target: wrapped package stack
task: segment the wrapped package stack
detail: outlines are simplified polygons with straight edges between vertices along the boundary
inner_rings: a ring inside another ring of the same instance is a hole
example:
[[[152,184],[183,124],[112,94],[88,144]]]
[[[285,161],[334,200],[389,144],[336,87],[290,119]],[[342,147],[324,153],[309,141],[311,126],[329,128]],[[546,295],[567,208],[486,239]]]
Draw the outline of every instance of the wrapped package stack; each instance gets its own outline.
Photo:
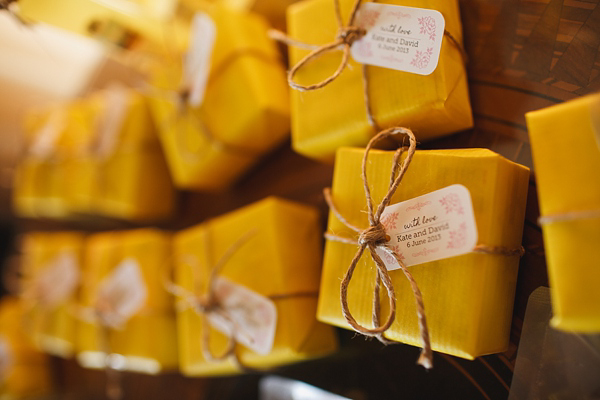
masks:
[[[337,342],[333,329],[317,321],[315,317],[318,292],[320,256],[320,236],[317,212],[312,208],[276,198],[268,198],[261,201],[178,233],[174,239],[175,283],[187,293],[202,297],[214,285],[221,309],[225,309],[225,319],[231,318],[239,328],[228,336],[227,325],[218,327],[219,317],[210,312],[201,315],[189,304],[178,312],[180,368],[184,374],[192,376],[217,375],[239,373],[240,369],[233,357],[214,361],[206,358],[205,342],[199,339],[210,329],[209,352],[218,355],[226,351],[231,335],[239,337],[234,350],[242,365],[251,368],[264,369],[325,355],[335,351]],[[223,262],[214,283],[210,275]],[[179,298],[185,306],[186,296]]]
[[[482,355],[507,350],[519,259],[518,255],[468,253],[408,267],[422,293],[433,350],[471,359]],[[511,249],[520,248],[529,173],[527,168],[509,161],[487,149],[464,149],[460,150],[417,151],[398,189],[392,198],[391,205],[455,185],[462,185],[470,194],[476,227],[474,244]],[[452,217],[452,210],[439,213],[430,210],[442,199],[422,199],[412,206],[410,221],[417,221],[397,235],[392,235],[389,245],[399,254],[410,257],[427,259],[429,253],[442,253],[454,244],[439,234],[453,230],[447,221]],[[351,224],[362,229],[368,228],[365,195],[359,172],[365,149],[343,148],[337,152],[332,191],[333,202],[343,217]],[[319,320],[346,328],[350,327],[341,312],[340,297],[340,282],[357,250],[357,245],[328,240],[325,250],[318,311]],[[389,271],[395,291],[397,308],[395,321],[384,334],[386,338],[418,346],[422,346],[412,290],[400,269]],[[371,326],[372,303],[376,271],[371,260],[364,254],[348,287],[349,309],[363,326]],[[375,206],[379,203],[388,189],[394,152],[373,150],[369,153],[367,175]],[[328,232],[356,240],[356,233],[349,229],[332,213],[329,218]],[[449,238],[467,235],[460,222]],[[388,303],[384,296],[381,302],[381,320],[388,314]],[[462,214],[470,206],[466,201],[453,212]]]
[[[153,83],[153,108],[163,146],[175,184],[181,188],[200,190],[221,190],[230,186],[264,154],[287,138],[289,130],[289,100],[283,65],[274,42],[267,36],[268,24],[257,15],[235,11],[222,7],[214,7],[196,13],[192,19],[187,53],[168,60],[156,73]]]
[[[597,289],[600,282],[600,272],[598,264],[600,225],[600,182],[595,174],[600,168],[600,137],[598,133],[600,113],[600,95],[594,94],[551,107],[526,114],[537,180],[542,228],[547,259],[549,280],[552,291],[553,314],[552,326],[567,331],[592,333],[600,331],[600,294]]]
[[[21,250],[23,255],[21,271],[24,277],[23,288],[24,307],[26,307],[25,320],[28,325],[28,330],[39,349],[47,353],[63,357],[71,357],[74,352],[74,347],[76,339],[77,321],[74,310],[78,303],[79,288],[81,283],[81,276],[84,241],[83,234],[75,232],[37,232],[28,234],[23,238]]]
[[[85,263],[81,293],[80,322],[77,339],[77,358],[81,365],[91,368],[104,368],[106,353],[120,355],[122,369],[151,374],[177,369],[177,348],[174,310],[172,297],[165,289],[163,271],[167,271],[170,260],[170,235],[154,229],[141,229],[129,231],[99,233],[89,237],[85,250]]]

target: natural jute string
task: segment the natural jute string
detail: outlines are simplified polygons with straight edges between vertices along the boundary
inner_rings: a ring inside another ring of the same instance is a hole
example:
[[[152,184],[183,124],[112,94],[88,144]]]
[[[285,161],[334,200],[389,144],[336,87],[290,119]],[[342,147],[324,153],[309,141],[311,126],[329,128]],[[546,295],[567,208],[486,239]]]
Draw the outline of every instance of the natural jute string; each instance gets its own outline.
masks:
[[[237,333],[239,329],[234,322],[228,310],[222,306],[216,294],[216,284],[217,278],[223,268],[231,258],[255,233],[255,231],[250,231],[239,238],[229,247],[213,267],[211,268],[207,283],[207,290],[205,295],[196,295],[188,290],[169,281],[165,283],[167,291],[184,301],[202,320],[202,343],[201,348],[203,356],[207,361],[216,362],[231,358],[238,367],[243,370],[249,369],[241,360],[236,350],[237,338]],[[229,322],[231,327],[227,345],[225,351],[219,355],[215,355],[210,348],[210,328],[208,317],[212,313],[216,313]],[[205,249],[211,249],[209,241],[208,229],[203,231]],[[205,251],[207,265],[211,265],[208,255],[209,251]]]
[[[269,34],[272,39],[279,41],[287,45],[312,50],[289,70],[287,77],[289,86],[300,91],[308,91],[322,88],[336,79],[344,70],[348,66],[352,44],[361,38],[366,34],[366,30],[354,24],[361,0],[355,0],[351,10],[347,25],[345,26],[342,18],[339,0],[334,0],[334,5],[335,15],[338,27],[337,34],[332,42],[321,45],[315,45],[304,43],[288,37],[285,33],[275,30],[270,30]],[[342,58],[340,63],[334,73],[320,82],[308,85],[303,85],[295,81],[294,79],[298,71],[310,62],[315,60],[329,52],[339,50],[341,46],[342,52]],[[361,64],[364,85],[364,95],[367,113],[367,117],[370,125],[379,130],[379,128],[372,113],[370,102],[366,69],[366,65]],[[467,59],[466,53],[457,39],[446,30],[444,30],[444,34],[458,49],[464,61]]]
[[[187,104],[190,93],[190,88],[183,86],[176,90],[164,90],[158,89],[150,85],[145,85],[146,90],[162,95],[170,96],[175,105],[175,111],[172,116],[161,124],[165,126],[175,126],[183,121],[182,116],[188,116],[199,129],[197,129],[204,139],[219,150],[229,153],[234,154],[239,157],[250,158],[254,158],[259,157],[262,153],[254,149],[243,146],[228,143],[216,137],[202,119],[197,115],[197,111],[190,108]],[[209,78],[205,90],[208,91],[208,88],[212,85],[241,57],[252,57],[258,60],[269,63],[278,63],[279,61],[264,52],[254,48],[243,48],[233,51],[216,66],[211,69]],[[182,156],[189,160],[196,160],[202,155],[187,150],[187,146],[182,143],[183,129],[179,128],[175,128],[176,139],[178,144],[178,148]]]
[[[361,175],[368,212],[369,227],[363,230],[351,224],[339,211],[335,205],[329,188],[324,189],[324,197],[332,212],[340,222],[350,229],[358,233],[358,240],[342,237],[329,233],[325,234],[326,239],[359,246],[358,250],[351,262],[342,280],[340,291],[342,312],[346,320],[354,330],[368,336],[375,336],[382,342],[387,344],[392,342],[384,338],[383,334],[392,324],[395,318],[396,306],[395,294],[390,276],[384,263],[376,253],[377,248],[381,249],[395,259],[409,282],[416,302],[416,309],[423,347],[418,363],[426,368],[433,367],[431,344],[426,319],[422,295],[416,282],[404,263],[395,252],[386,245],[390,238],[386,234],[384,226],[380,221],[381,215],[390,202],[403,177],[406,172],[416,150],[416,141],[413,132],[406,128],[395,127],[387,129],[379,133],[370,140],[365,150],[362,162]],[[392,166],[388,191],[374,211],[374,209],[366,172],[369,152],[375,143],[390,136],[402,134],[409,139],[409,145],[405,161],[399,162],[405,150],[403,146],[395,151]],[[367,247],[377,268],[377,272],[374,290],[372,320],[374,328],[368,328],[361,325],[356,321],[349,309],[347,300],[349,283],[360,258]],[[471,251],[479,253],[508,256],[522,256],[524,251],[523,247],[512,248],[501,246],[478,245]],[[380,314],[379,293],[382,282],[387,291],[390,307],[390,311],[386,323],[380,324]]]
[[[368,212],[369,228],[362,230],[352,225],[338,212],[328,188],[324,192],[326,201],[334,214],[342,223],[359,234],[358,241],[359,248],[351,262],[342,280],[340,291],[342,312],[346,320],[354,330],[368,336],[373,336],[384,342],[389,343],[382,337],[383,333],[389,329],[395,319],[396,309],[396,297],[391,278],[385,265],[376,252],[376,248],[382,248],[397,260],[398,264],[409,282],[415,298],[419,326],[423,344],[423,348],[417,363],[428,369],[433,367],[433,359],[423,300],[420,290],[412,275],[398,255],[386,245],[387,239],[385,229],[380,220],[382,212],[387,207],[406,172],[416,150],[416,140],[412,131],[406,128],[395,127],[384,130],[373,137],[368,143],[363,156],[361,174]],[[393,135],[403,135],[409,139],[409,146],[405,160],[400,162],[404,147],[397,149],[394,156],[388,191],[376,208],[374,208],[366,172],[369,152],[374,144]],[[373,309],[373,318],[374,328],[368,328],[361,325],[357,322],[348,307],[348,287],[355,269],[362,255],[367,248],[377,268],[374,296]],[[386,288],[390,310],[387,319],[383,324],[379,324],[379,290],[381,283]],[[325,234],[328,239],[337,240],[335,235]]]
[[[202,320],[202,335],[201,348],[203,356],[207,361],[218,362],[230,358],[240,370],[250,371],[257,370],[244,364],[236,351],[237,337],[240,328],[235,323],[228,310],[221,303],[216,294],[216,282],[223,268],[231,258],[250,238],[256,234],[256,230],[252,230],[243,235],[228,248],[211,270],[208,278],[206,295],[197,295],[167,279],[164,279],[166,290],[183,301],[184,305],[192,309]],[[207,317],[212,313],[216,313],[229,322],[231,327],[227,345],[225,351],[219,355],[215,355],[210,348],[210,325]],[[268,296],[272,300],[277,300],[295,297],[316,297],[318,292],[301,292]],[[208,228],[204,232],[205,249],[210,249]],[[205,250],[207,266],[212,264],[208,258],[209,252]],[[192,267],[192,263],[186,262]]]

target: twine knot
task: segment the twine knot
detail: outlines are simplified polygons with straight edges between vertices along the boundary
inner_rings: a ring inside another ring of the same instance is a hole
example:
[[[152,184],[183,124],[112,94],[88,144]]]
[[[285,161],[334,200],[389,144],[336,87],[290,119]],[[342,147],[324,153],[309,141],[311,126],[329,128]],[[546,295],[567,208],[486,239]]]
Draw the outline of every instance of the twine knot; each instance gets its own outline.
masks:
[[[213,313],[219,306],[219,302],[217,298],[212,293],[208,293],[208,294],[196,296],[195,302],[194,304],[197,311],[203,314]]]
[[[371,244],[374,245],[378,245],[387,242],[387,237],[384,226],[379,222],[374,225],[370,226],[366,229],[361,232],[358,239],[358,243],[361,245],[367,245]]]
[[[351,46],[355,41],[361,38],[366,34],[366,30],[362,28],[354,26],[349,26],[347,27],[343,27],[339,29],[336,38],[342,40],[343,43]]]
[[[413,133],[409,128],[393,127],[380,132],[371,139],[365,149],[362,162],[361,175],[368,211],[369,227],[362,230],[349,223],[334,205],[329,189],[324,191],[325,198],[334,215],[345,225],[359,234],[357,251],[343,277],[340,288],[341,311],[344,317],[350,326],[356,331],[368,336],[375,337],[386,345],[389,341],[382,336],[391,326],[395,320],[396,310],[396,297],[391,277],[382,259],[377,253],[377,247],[385,244],[389,239],[380,220],[383,211],[389,204],[393,196],[408,168],[416,149],[416,140]],[[401,157],[404,151],[404,146],[400,147],[394,154],[388,191],[378,205],[374,206],[370,188],[367,182],[367,161],[369,152],[375,143],[395,135],[403,135],[409,138],[409,147],[405,160],[401,162]],[[348,303],[348,288],[354,272],[362,255],[367,249],[376,267],[372,314],[373,328],[369,328],[358,323],[350,311]],[[387,253],[395,258],[402,271],[409,282],[415,298],[417,317],[423,343],[423,348],[418,363],[426,368],[432,368],[432,351],[422,295],[414,278],[404,263],[392,249],[383,246]],[[380,321],[380,288],[382,284],[386,290],[389,303],[389,313],[384,323]],[[327,237],[347,243],[349,241],[326,234]]]

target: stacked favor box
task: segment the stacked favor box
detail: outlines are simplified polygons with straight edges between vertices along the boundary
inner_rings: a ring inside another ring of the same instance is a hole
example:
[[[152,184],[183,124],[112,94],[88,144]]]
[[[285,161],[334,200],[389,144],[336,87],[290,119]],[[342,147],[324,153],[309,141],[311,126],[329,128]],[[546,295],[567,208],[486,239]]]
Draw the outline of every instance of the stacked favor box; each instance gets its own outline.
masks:
[[[31,233],[24,239],[22,268],[25,278],[22,298],[34,343],[47,354],[76,358],[82,366],[155,374],[176,371],[193,378],[270,371],[280,366],[327,356],[337,351],[336,326],[387,342],[397,342],[424,348],[419,363],[428,368],[434,365],[432,351],[470,360],[508,350],[530,176],[529,169],[487,149],[416,150],[418,144],[473,127],[458,0],[413,0],[378,3],[352,0],[257,1],[183,1],[174,18],[183,32],[183,46],[153,51],[161,55],[142,89],[110,87],[69,104],[33,114],[27,123],[27,154],[18,167],[14,195],[15,209],[20,216],[66,218],[87,214],[140,222],[168,218],[177,208],[175,190],[222,191],[221,196],[239,196],[238,184],[259,160],[291,137],[291,148],[302,155],[333,166],[333,182],[323,197],[331,209],[325,230],[317,209],[272,196],[203,221],[185,221],[186,228],[172,233],[152,227],[85,234],[81,232]],[[599,168],[598,94],[527,114],[535,165],[554,306],[554,327],[575,332],[598,333],[600,317],[595,254],[600,187],[590,172]],[[276,39],[288,45],[287,69]],[[564,132],[577,131],[565,147]],[[273,31],[269,23],[280,29],[287,25],[287,33]]]
[[[145,97],[137,91],[119,86],[111,86],[79,100],[59,105],[46,110],[33,112],[26,125],[28,136],[26,155],[17,167],[13,200],[15,212],[20,216],[65,219],[80,219],[84,217],[107,217],[125,220],[142,221],[166,219],[174,209],[175,195],[161,148],[156,135]]]

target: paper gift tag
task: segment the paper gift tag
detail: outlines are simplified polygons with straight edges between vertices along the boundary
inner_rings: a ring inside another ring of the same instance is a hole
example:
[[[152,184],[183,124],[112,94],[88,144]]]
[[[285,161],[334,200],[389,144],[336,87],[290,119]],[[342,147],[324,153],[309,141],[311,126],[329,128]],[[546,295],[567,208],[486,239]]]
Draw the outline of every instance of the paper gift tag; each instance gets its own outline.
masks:
[[[98,290],[96,300],[96,307],[101,313],[103,318],[107,325],[113,328],[120,328],[145,305],[147,294],[147,290],[141,270],[138,261],[132,258],[127,258],[118,265],[101,283]]]
[[[275,335],[277,315],[277,311],[273,302],[269,299],[240,285],[234,283],[224,278],[218,277],[215,283],[215,294],[220,304],[230,319],[217,312],[209,313],[208,318],[209,322],[214,328],[228,336],[234,334],[237,341],[258,354],[265,355],[271,352]]]
[[[206,13],[196,13],[192,20],[190,44],[184,62],[184,74],[183,78],[184,87],[190,90],[188,101],[190,106],[194,107],[198,107],[202,104],[210,71],[212,53],[216,37],[216,26],[212,19]]]
[[[384,246],[380,246],[375,250],[385,263],[388,270],[394,270],[400,268],[396,260],[390,253],[389,248],[396,253],[406,266],[410,266],[460,255],[471,252],[477,243],[478,234],[470,194],[466,186],[455,184],[415,198],[386,207],[381,216],[381,221],[390,239],[387,243],[387,250]]]
[[[66,125],[66,114],[64,110],[60,109],[51,113],[46,122],[41,129],[36,132],[34,140],[29,148],[29,152],[32,156],[40,158],[47,158],[55,151],[56,143],[60,136]]]
[[[368,31],[361,39],[354,42],[351,49],[353,58],[359,63],[377,66],[424,75],[429,75],[434,71],[438,63],[445,25],[444,18],[441,13],[435,10],[374,3],[364,3],[357,14],[356,24]]]
[[[0,383],[4,382],[10,372],[12,366],[14,362],[14,358],[12,352],[9,342],[4,336],[0,336]]]
[[[594,134],[599,151],[600,149],[600,98],[593,102],[590,108],[590,115],[592,127],[592,130]]]
[[[71,252],[63,252],[45,266],[34,279],[32,286],[34,300],[43,307],[51,309],[65,302],[74,292],[79,282],[80,275],[78,261],[75,255]]]
[[[128,93],[126,88],[119,86],[111,86],[104,91],[103,95],[105,98],[104,109],[100,114],[96,123],[96,128],[94,148],[92,150],[95,155],[102,157],[107,157],[114,153],[118,143],[122,127],[127,115],[128,109]]]

